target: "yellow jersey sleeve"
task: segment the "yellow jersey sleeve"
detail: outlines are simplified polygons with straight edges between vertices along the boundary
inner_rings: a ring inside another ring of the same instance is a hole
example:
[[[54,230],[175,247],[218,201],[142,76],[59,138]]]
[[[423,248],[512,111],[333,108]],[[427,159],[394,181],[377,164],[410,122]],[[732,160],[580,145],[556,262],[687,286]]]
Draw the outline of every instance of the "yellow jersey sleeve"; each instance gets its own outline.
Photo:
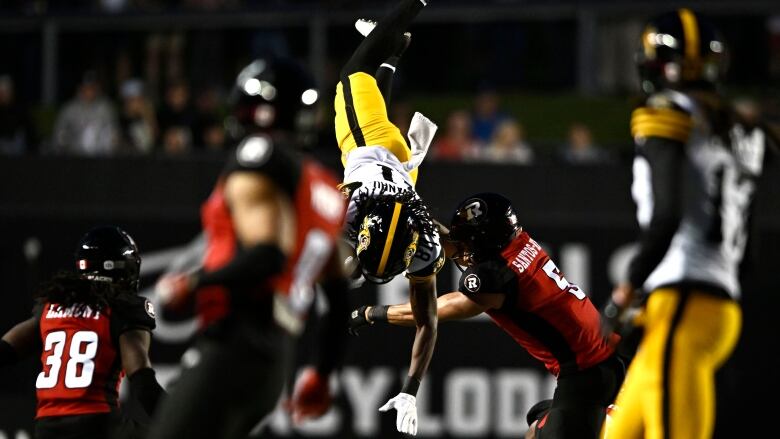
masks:
[[[640,138],[658,137],[671,140],[687,143],[691,131],[693,126],[693,120],[692,115],[676,106],[657,106],[645,105],[633,111],[631,119],[631,134],[635,139]]]

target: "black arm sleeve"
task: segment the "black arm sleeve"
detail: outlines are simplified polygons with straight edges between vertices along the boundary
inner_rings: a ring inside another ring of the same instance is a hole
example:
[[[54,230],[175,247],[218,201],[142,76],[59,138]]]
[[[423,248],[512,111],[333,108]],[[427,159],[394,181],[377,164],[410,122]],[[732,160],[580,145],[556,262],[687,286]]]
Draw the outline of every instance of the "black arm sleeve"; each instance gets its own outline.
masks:
[[[144,368],[137,371],[132,375],[128,377],[130,384],[131,395],[141,404],[148,415],[152,416],[161,397],[165,395],[165,392],[156,379],[154,370],[150,368]]]
[[[639,251],[632,261],[629,266],[629,280],[634,287],[640,288],[650,274],[661,261],[666,253],[673,237],[679,227],[682,193],[681,176],[685,155],[683,143],[677,141],[655,137],[650,137],[642,147],[642,152],[650,166],[653,209],[649,225],[639,235]]]
[[[4,367],[9,366],[16,363],[18,359],[18,355],[15,349],[9,343],[4,340],[0,339],[0,368]]]
[[[141,296],[132,295],[113,299],[110,303],[112,311],[111,326],[112,336],[116,341],[124,333],[128,331],[135,330],[153,331],[156,326],[156,318],[154,308],[150,301]]]
[[[324,319],[322,328],[319,333],[319,355],[317,368],[322,376],[326,376],[340,365],[345,354],[348,341],[348,333],[345,329],[349,327],[349,303],[347,299],[347,292],[349,288],[349,280],[341,278],[324,282],[321,286],[329,302],[329,313]]]
[[[240,287],[261,282],[269,277],[278,273],[283,269],[286,257],[277,245],[265,244],[260,244],[244,250],[237,255],[229,264],[217,270],[210,272],[201,272],[197,277],[196,286],[219,285],[231,287]]]

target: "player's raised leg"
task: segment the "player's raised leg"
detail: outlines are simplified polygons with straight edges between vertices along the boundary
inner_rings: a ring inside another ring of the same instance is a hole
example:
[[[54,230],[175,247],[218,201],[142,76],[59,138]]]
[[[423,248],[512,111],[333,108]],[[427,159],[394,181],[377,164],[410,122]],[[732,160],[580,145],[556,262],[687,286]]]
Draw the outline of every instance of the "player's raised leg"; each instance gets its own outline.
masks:
[[[357,48],[342,70],[334,104],[336,113],[335,122],[336,135],[342,154],[342,162],[346,163],[347,154],[355,148],[362,146],[382,146],[388,149],[403,163],[411,159],[411,152],[403,136],[395,125],[389,121],[384,98],[374,75],[383,63],[403,50],[408,41],[404,33],[409,24],[426,4],[421,0],[401,0],[389,14],[382,18],[376,26]],[[415,170],[410,173],[415,181],[417,171]]]

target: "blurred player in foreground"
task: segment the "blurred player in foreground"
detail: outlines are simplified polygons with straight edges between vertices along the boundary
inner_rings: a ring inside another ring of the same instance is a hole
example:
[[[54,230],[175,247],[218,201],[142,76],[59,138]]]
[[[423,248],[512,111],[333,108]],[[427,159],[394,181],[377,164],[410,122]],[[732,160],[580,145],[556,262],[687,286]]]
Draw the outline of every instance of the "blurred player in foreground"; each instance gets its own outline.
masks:
[[[410,23],[426,4],[425,0],[402,0],[377,23],[359,20],[356,26],[366,36],[342,70],[335,100],[335,128],[345,170],[343,188],[349,198],[346,221],[347,237],[354,251],[351,270],[355,279],[360,276],[372,283],[386,283],[405,271],[409,282],[413,319],[416,329],[409,374],[399,394],[382,406],[381,411],[396,410],[396,428],[401,432],[415,435],[417,428],[416,393],[433,354],[437,328],[436,305],[436,275],[445,261],[436,227],[426,206],[414,189],[420,165],[436,130],[436,126],[417,112],[413,118],[408,135],[411,148],[397,127],[388,120],[387,109],[392,79],[397,63],[410,41],[410,34],[405,32]]]
[[[608,404],[613,400],[624,374],[624,365],[614,353],[618,335],[602,336],[599,313],[582,290],[574,284],[570,284],[544,250],[519,225],[515,211],[507,199],[493,192],[472,195],[460,204],[453,217],[446,243],[452,252],[447,254],[460,265],[468,267],[461,276],[458,291],[440,296],[437,301],[438,316],[441,321],[470,318],[484,312],[530,354],[544,363],[549,372],[557,377],[557,385],[552,403],[547,413],[535,426],[534,434],[539,438],[597,439]],[[397,325],[411,325],[414,321],[410,304],[362,308],[352,313],[351,326],[355,328],[381,322]]]
[[[76,273],[62,272],[42,287],[31,318],[17,325],[5,334],[0,342],[0,366],[10,365],[24,355],[41,354],[42,369],[36,381],[38,403],[35,424],[35,437],[41,439],[69,439],[144,438],[147,428],[121,414],[118,402],[118,387],[122,377],[128,376],[132,396],[139,401],[147,414],[151,415],[164,392],[156,380],[148,355],[151,338],[150,332],[155,328],[155,314],[151,303],[138,295],[138,278],[141,261],[136,244],[128,234],[119,228],[106,226],[93,229],[82,237],[75,252]]]
[[[202,330],[197,342],[194,364],[184,370],[169,397],[160,407],[151,438],[245,438],[256,424],[275,408],[292,367],[295,337],[302,332],[315,295],[314,283],[319,281],[329,301],[330,313],[320,335],[318,368],[304,372],[289,405],[295,420],[323,414],[329,406],[328,374],[339,364],[344,349],[348,314],[346,295],[349,285],[343,273],[343,256],[337,250],[346,206],[334,176],[314,161],[297,154],[302,146],[298,138],[307,130],[302,124],[313,123],[313,107],[318,97],[313,78],[298,63],[283,59],[255,60],[240,73],[237,83],[239,97],[233,114],[245,132],[202,209],[202,220],[208,243],[202,269],[194,273],[169,275],[161,279],[157,289],[168,306],[177,307],[195,296]]]
[[[632,302],[637,290],[649,292],[643,315],[645,332],[616,403],[617,408],[608,432],[609,438],[711,438],[715,419],[715,372],[735,348],[741,328],[739,269],[748,237],[749,217],[757,182],[763,171],[768,136],[765,128],[740,116],[717,90],[724,74],[727,48],[714,26],[702,16],[685,8],[653,18],[643,30],[637,59],[642,87],[647,96],[643,104],[632,113],[631,128],[636,144],[632,193],[637,205],[637,217],[641,230],[638,253],[629,266],[628,283],[616,287],[612,297],[618,311]],[[620,312],[613,312],[611,317],[620,318]]]

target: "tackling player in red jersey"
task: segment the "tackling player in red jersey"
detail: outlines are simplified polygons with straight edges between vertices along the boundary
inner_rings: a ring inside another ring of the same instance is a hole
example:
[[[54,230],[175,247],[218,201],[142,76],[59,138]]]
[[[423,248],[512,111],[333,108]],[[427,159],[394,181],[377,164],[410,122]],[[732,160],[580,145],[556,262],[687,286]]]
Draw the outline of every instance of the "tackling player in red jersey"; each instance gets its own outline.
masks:
[[[598,437],[606,408],[612,400],[623,378],[624,366],[615,353],[618,335],[603,336],[599,312],[581,289],[567,280],[543,249],[518,223],[516,213],[507,199],[497,194],[483,193],[468,197],[456,210],[449,232],[448,255],[460,265],[467,266],[461,277],[458,291],[439,296],[436,302],[439,320],[465,319],[484,312],[530,354],[544,363],[548,371],[558,378],[550,413],[536,425],[536,438],[568,438],[585,439]],[[381,307],[363,307],[352,314],[352,328],[384,321],[398,325],[409,325],[414,323],[410,304]]]
[[[40,439],[87,438],[139,438],[145,436],[145,427],[121,415],[118,400],[118,388],[122,377],[129,376],[131,392],[148,414],[152,414],[159,399],[164,392],[157,382],[148,356],[150,333],[155,328],[155,313],[150,302],[137,295],[140,260],[137,246],[127,233],[116,227],[99,227],[88,232],[80,241],[75,255],[78,273],[60,273],[43,288],[31,318],[17,325],[5,334],[0,342],[0,366],[10,364],[23,355],[40,352],[42,369],[36,380],[37,406],[35,437]]]
[[[309,370],[301,378],[289,406],[296,420],[325,413],[330,403],[327,377],[340,361],[345,344],[348,309],[345,295],[349,287],[338,246],[346,205],[335,178],[315,161],[295,153],[299,149],[297,121],[306,120],[318,95],[312,77],[292,60],[266,59],[253,62],[239,74],[237,86],[242,97],[233,112],[246,131],[217,182],[215,189],[202,208],[202,224],[208,240],[202,269],[193,274],[170,275],[159,282],[163,300],[176,306],[194,295],[202,330],[196,345],[197,359],[194,365],[186,369],[159,411],[152,429],[151,438],[245,438],[260,421],[275,408],[293,363],[294,339],[303,331],[318,281],[328,299],[330,312],[320,336],[320,353],[316,370]]]

